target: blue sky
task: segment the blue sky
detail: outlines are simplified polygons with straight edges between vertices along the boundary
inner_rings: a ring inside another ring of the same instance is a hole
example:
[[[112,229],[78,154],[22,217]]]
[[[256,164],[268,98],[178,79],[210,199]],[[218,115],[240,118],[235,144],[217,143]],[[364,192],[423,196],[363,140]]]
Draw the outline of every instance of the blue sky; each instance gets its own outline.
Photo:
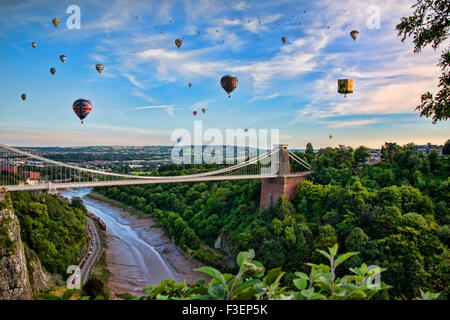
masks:
[[[436,91],[440,69],[436,66],[440,52],[429,49],[413,55],[411,41],[401,42],[394,29],[401,17],[410,14],[412,1],[345,1],[323,0],[313,1],[135,1],[31,1],[1,1],[0,6],[0,75],[2,79],[0,114],[0,141],[7,144],[40,146],[57,145],[133,145],[174,144],[170,139],[172,131],[178,128],[193,129],[193,120],[203,120],[203,128],[233,129],[238,128],[279,129],[281,142],[288,143],[291,147],[302,148],[311,141],[315,148],[342,145],[378,147],[386,141],[443,144],[449,136],[449,122],[434,124],[414,111],[425,91]],[[79,98],[88,98],[93,102],[94,108],[82,126],[72,110],[72,102]],[[71,30],[66,27],[66,8],[73,4],[79,5],[81,12],[81,30]],[[230,100],[219,84],[221,76],[233,72],[240,80]],[[345,98],[336,92],[338,78],[352,78],[355,84],[354,92]],[[367,21],[371,16],[370,4],[380,9],[381,28],[368,28]],[[360,37],[354,42],[348,34],[353,28],[360,31]],[[105,69],[100,76],[93,66],[103,62]],[[208,112],[194,117],[191,111],[200,110],[204,105]],[[52,17],[59,17],[61,22],[57,29],[51,23]],[[174,43],[175,38],[185,38],[180,49]],[[64,64],[58,59],[62,53],[68,57]],[[29,96],[25,102],[19,98],[24,91]],[[49,71],[51,66],[57,69],[53,77]],[[283,35],[289,40],[284,44],[280,41]],[[37,42],[37,48],[30,47],[33,41]]]

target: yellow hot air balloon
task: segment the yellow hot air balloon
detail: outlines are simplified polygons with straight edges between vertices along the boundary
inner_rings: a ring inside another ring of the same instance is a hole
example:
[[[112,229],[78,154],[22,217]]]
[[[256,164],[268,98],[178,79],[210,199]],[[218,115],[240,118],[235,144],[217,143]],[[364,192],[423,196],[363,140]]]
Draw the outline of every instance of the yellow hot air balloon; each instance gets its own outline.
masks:
[[[60,21],[60,19],[58,18],[54,18],[53,17],[52,22],[55,27],[55,28],[59,25]]]
[[[344,94],[344,97],[346,97],[346,94],[353,93],[353,80],[349,79],[338,79],[338,91],[340,94]]]
[[[333,137],[330,133],[329,138],[330,139],[334,138]]]

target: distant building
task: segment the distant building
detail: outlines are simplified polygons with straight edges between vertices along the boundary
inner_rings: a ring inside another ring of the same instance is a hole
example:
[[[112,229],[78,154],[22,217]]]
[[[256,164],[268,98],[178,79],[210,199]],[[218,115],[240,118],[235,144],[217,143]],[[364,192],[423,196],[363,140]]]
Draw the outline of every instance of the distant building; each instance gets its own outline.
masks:
[[[17,174],[18,172],[18,166],[1,165],[0,166],[0,171],[5,171],[11,173]]]
[[[381,150],[379,149],[372,149],[368,151],[370,152],[369,153],[368,164],[373,164],[378,163],[382,161],[381,156]]]
[[[40,180],[40,172],[24,172],[24,176],[27,181],[30,180]]]
[[[438,154],[442,156],[442,151],[443,151],[441,146],[433,145],[430,143],[425,144],[427,145],[418,145],[416,146],[417,150],[422,151],[424,154],[429,155],[432,150],[436,150],[438,153]]]
[[[26,183],[29,185],[34,185],[39,183],[39,181],[37,180],[30,179],[26,179]]]

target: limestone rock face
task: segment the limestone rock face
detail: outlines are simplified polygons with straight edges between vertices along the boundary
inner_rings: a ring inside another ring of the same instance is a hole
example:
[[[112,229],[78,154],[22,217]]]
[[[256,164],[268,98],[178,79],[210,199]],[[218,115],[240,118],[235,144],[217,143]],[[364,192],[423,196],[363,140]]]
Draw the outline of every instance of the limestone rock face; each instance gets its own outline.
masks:
[[[0,300],[27,300],[40,293],[47,290],[53,283],[52,277],[44,272],[39,259],[35,252],[25,247],[20,236],[20,226],[19,221],[13,209],[9,194],[0,190]]]
[[[220,260],[221,263],[228,267],[232,268],[236,266],[235,259],[232,254],[232,244],[230,240],[229,240],[227,236],[220,234],[216,240],[214,246],[217,249],[219,249],[227,253],[228,255]]]
[[[20,227],[18,219],[14,213],[11,201],[8,194],[0,192],[0,299],[5,300],[20,300],[32,298],[32,291],[29,279],[23,244],[20,237]]]
[[[27,266],[29,278],[32,289],[33,295],[37,295],[45,291],[54,284],[55,280],[52,276],[44,272],[41,265],[39,258],[35,252],[29,248],[25,248],[25,254],[27,262]]]

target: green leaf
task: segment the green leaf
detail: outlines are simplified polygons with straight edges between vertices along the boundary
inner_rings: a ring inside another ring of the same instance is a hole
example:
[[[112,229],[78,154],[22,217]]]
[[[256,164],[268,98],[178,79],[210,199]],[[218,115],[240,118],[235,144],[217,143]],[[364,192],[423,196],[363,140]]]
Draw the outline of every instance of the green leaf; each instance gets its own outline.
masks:
[[[284,274],[284,272],[282,272],[280,266],[279,268],[275,268],[268,271],[266,276],[263,279],[263,283],[266,285],[270,285],[278,283],[281,278]]]
[[[334,256],[332,257],[336,256],[338,248],[338,244],[336,242],[335,245],[333,247],[329,248],[328,247],[331,256]]]
[[[208,289],[208,292],[213,298],[218,299],[224,299],[226,294],[226,291],[223,285],[221,284],[216,284],[212,286],[211,285]]]
[[[364,263],[362,264],[360,269],[363,275],[366,274],[368,266],[367,268],[367,265]]]
[[[299,279],[294,279],[293,282],[297,289],[299,289],[301,291],[305,289],[307,285],[307,280],[304,278],[297,278]]]
[[[342,254],[337,257],[335,261],[335,268],[345,261],[353,256],[357,255],[359,253],[357,252],[349,252]]]
[[[295,272],[295,275],[299,277],[303,278],[307,280],[309,280],[309,276],[306,274],[302,272]]]
[[[138,298],[130,294],[126,293],[122,294],[116,294],[116,297],[121,299],[128,300],[138,300]]]
[[[250,261],[255,257],[255,253],[253,249],[249,249],[251,250],[240,252],[237,256],[237,264],[240,268],[242,264],[246,259],[246,261]]]
[[[151,285],[148,285],[142,289],[142,291],[147,293],[152,294],[154,290],[155,290],[157,286],[155,285],[149,284]]]
[[[317,251],[330,260],[331,260],[331,258],[330,254],[329,254],[323,250],[316,249]]]
[[[225,286],[226,286],[226,282],[224,277],[221,272],[214,268],[210,267],[201,267],[194,269],[194,270],[205,274],[219,281],[219,282]]]

